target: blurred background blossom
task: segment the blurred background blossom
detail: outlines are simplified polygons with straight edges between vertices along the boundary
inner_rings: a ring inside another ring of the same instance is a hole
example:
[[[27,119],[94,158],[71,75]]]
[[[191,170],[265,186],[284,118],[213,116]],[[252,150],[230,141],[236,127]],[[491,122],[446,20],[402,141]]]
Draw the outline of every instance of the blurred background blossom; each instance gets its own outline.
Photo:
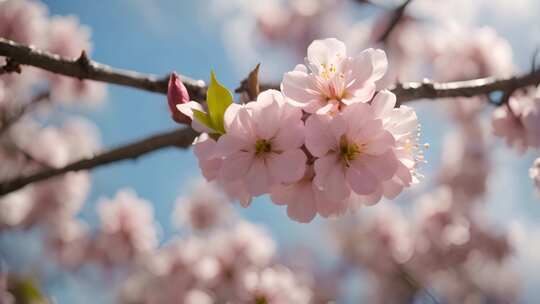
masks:
[[[215,186],[204,183],[192,151],[166,150],[133,162],[118,163],[90,171],[72,173],[24,188],[0,199],[0,304],[19,297],[13,286],[38,286],[47,298],[60,303],[166,303],[173,299],[185,303],[212,303],[218,297],[242,303],[326,303],[332,300],[342,303],[368,302],[373,303],[533,303],[539,295],[540,272],[539,205],[534,185],[538,183],[537,151],[529,149],[538,143],[523,144],[519,153],[505,144],[505,139],[523,138],[523,130],[502,128],[512,134],[496,132],[505,114],[493,114],[486,97],[413,103],[422,125],[421,142],[431,143],[424,156],[429,162],[421,166],[422,182],[394,200],[359,209],[357,213],[340,219],[317,219],[306,225],[288,219],[286,209],[273,205],[267,197],[256,198],[247,210],[231,203]],[[315,39],[337,36],[353,54],[372,46],[387,50],[390,72],[376,84],[382,89],[398,81],[419,81],[426,77],[441,82],[492,76],[502,77],[531,70],[531,61],[540,41],[540,2],[532,0],[456,1],[415,0],[407,7],[405,16],[383,44],[379,40],[391,17],[389,9],[401,5],[401,1],[374,1],[377,6],[352,0],[330,0],[250,1],[246,0],[164,1],[115,0],[103,2],[0,0],[0,36],[76,59],[84,48],[93,59],[117,67],[163,75],[174,70],[197,79],[208,79],[211,68],[227,86],[233,90],[257,63],[262,63],[260,79],[277,83],[285,73],[304,61],[307,46]],[[59,167],[100,150],[174,127],[164,96],[88,81],[81,81],[28,68],[21,73],[0,76],[0,110],[11,113],[32,102],[38,108],[32,116],[25,116],[2,136],[0,150],[1,180],[45,167]],[[522,92],[523,96],[513,96],[532,103],[530,113],[537,113],[534,92]],[[48,86],[46,102],[34,100]],[[511,111],[501,107],[494,112]]]

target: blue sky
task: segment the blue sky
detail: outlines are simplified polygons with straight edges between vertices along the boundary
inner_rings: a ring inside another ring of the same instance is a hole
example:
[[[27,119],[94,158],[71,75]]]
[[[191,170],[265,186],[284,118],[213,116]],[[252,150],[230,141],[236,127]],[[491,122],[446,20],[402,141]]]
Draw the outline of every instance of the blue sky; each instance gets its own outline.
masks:
[[[208,79],[210,70],[214,69],[220,80],[232,90],[248,72],[246,66],[254,66],[251,62],[239,66],[237,59],[229,57],[222,38],[221,26],[224,21],[215,19],[209,8],[210,0],[194,1],[172,1],[118,0],[98,1],[48,0],[46,2],[52,15],[77,15],[82,23],[91,27],[94,50],[91,57],[100,62],[121,68],[162,75],[174,70],[193,78]],[[153,202],[157,218],[163,229],[163,239],[170,237],[173,231],[170,221],[170,215],[176,198],[185,191],[188,184],[192,179],[200,176],[196,160],[189,150],[170,150],[158,152],[135,161],[122,162],[92,171],[93,185],[91,196],[81,215],[92,223],[96,222],[95,201],[101,196],[112,197],[119,188],[128,187],[135,189],[138,195]],[[104,147],[111,147],[176,127],[169,116],[165,96],[117,86],[109,86],[108,102],[96,111],[82,113],[97,124],[100,130]],[[497,190],[489,193],[494,199],[489,208],[490,215],[503,224],[515,219],[524,219],[532,223],[540,217],[540,205],[532,190],[532,185],[526,174],[534,156],[530,154],[519,160],[514,154],[502,149],[497,149],[496,155],[503,165],[493,174],[492,183]],[[298,224],[288,219],[283,208],[271,204],[267,198],[256,199],[249,209],[238,210],[248,219],[265,225],[278,240],[282,247],[306,244],[324,255],[329,254],[329,246],[325,245],[321,225],[325,221],[317,220],[310,224]],[[430,162],[424,168],[427,180],[437,168],[442,137],[446,128],[440,124],[442,113],[429,105],[418,103],[419,114],[425,131],[423,139],[432,145],[426,156]],[[496,25],[516,49],[517,61],[522,67],[528,63],[535,45],[532,34],[517,32],[522,25],[510,23],[488,12],[478,23]],[[92,303],[95,298],[85,299],[75,296],[82,286],[75,281],[63,279],[49,287],[60,300],[81,303]],[[264,66],[272,64],[263,62],[262,76],[278,80],[280,75],[265,75]],[[530,25],[529,31],[539,34],[538,25]],[[528,293],[533,296],[534,291]]]

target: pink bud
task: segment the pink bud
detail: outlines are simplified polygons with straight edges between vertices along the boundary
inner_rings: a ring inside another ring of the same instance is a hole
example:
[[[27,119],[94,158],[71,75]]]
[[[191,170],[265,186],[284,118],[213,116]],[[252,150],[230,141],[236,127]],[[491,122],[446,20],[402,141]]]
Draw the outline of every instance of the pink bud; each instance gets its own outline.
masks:
[[[190,100],[188,92],[186,88],[182,82],[179,75],[174,71],[170,76],[167,93],[168,103],[173,119],[178,123],[183,124],[188,124],[192,121],[190,118],[183,114],[177,109],[177,105],[186,103]]]

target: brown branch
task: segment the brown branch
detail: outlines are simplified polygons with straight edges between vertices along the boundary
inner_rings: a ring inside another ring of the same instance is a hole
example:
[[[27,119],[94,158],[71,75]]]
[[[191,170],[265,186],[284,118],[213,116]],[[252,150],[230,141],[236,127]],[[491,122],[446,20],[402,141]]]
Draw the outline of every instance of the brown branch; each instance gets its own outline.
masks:
[[[39,104],[46,101],[50,98],[50,91],[45,91],[38,94],[33,97],[31,101],[25,104],[11,113],[5,113],[5,115],[0,115],[0,136],[1,136],[10,129],[12,125],[13,125],[23,117],[27,113],[31,111]]]
[[[413,0],[405,0],[404,2],[393,11],[391,19],[387,27],[381,36],[379,37],[378,42],[385,42],[391,33],[396,27],[399,23],[404,15],[405,11],[407,7],[412,1]]]
[[[159,78],[153,75],[147,75],[135,72],[115,69],[88,59],[86,55],[82,55],[80,59],[76,60],[67,59],[4,39],[0,38],[0,56],[6,56],[12,58],[17,62],[24,65],[31,65],[52,72],[82,79],[90,79],[104,82],[132,87],[148,91],[166,94],[168,77]],[[391,90],[402,104],[413,100],[458,97],[470,97],[480,95],[486,95],[496,91],[505,92],[540,84],[540,70],[536,70],[530,73],[519,76],[499,79],[493,78],[486,78],[464,81],[443,83],[429,82],[414,82],[398,84]],[[192,99],[201,101],[205,99],[205,93],[207,89],[202,80],[194,80],[185,76],[181,76],[183,81],[187,88]],[[260,83],[261,90],[272,89],[279,89],[279,84],[268,84]]]
[[[519,89],[531,86],[536,86],[540,84],[540,69],[523,75],[500,79],[491,77],[465,81],[452,82],[442,83],[426,81],[422,82],[411,82],[402,84],[398,84],[391,90],[398,98],[400,104],[420,99],[433,99],[444,98],[469,97],[487,95],[496,92],[502,93],[515,91]]]
[[[15,62],[21,65],[28,65],[40,68],[55,73],[76,78],[94,80],[114,84],[132,87],[152,92],[166,94],[169,76],[163,77],[143,74],[131,71],[118,69],[90,60],[84,51],[78,59],[69,59],[24,45],[2,38],[0,38],[0,56],[4,56],[10,58],[10,62]],[[186,76],[180,76],[192,99],[201,101],[205,100],[206,92],[204,81],[192,79]]]
[[[0,183],[0,196],[2,196],[22,188],[29,184],[41,181],[73,171],[87,170],[119,161],[134,159],[157,150],[170,147],[185,148],[189,147],[197,134],[191,128],[183,128],[152,136],[145,139],[122,146],[97,155],[93,157],[80,160],[59,168],[46,169],[37,173],[17,178]]]

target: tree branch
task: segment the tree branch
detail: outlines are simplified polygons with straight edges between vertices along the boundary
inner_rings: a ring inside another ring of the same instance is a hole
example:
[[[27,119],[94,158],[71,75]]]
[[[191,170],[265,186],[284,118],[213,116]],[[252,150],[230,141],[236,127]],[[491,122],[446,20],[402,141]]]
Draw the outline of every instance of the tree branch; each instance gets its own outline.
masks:
[[[37,173],[17,178],[0,183],[0,196],[2,196],[20,189],[29,184],[41,181],[73,171],[87,170],[109,164],[114,162],[137,158],[146,154],[168,147],[186,148],[190,146],[197,134],[190,128],[183,128],[152,136],[142,140],[116,148],[90,158],[80,160],[72,163],[60,168],[54,168],[46,169]]]
[[[405,0],[402,4],[395,9],[392,14],[391,19],[387,27],[381,36],[378,40],[380,42],[385,42],[391,33],[399,23],[403,16],[407,7],[412,1],[413,0]]]
[[[46,101],[50,98],[50,91],[45,91],[38,94],[33,97],[31,101],[25,104],[11,113],[7,112],[3,113],[0,113],[0,137],[10,129],[12,125],[13,125],[23,117],[27,113],[31,111],[39,104]]]
[[[421,99],[456,98],[457,97],[470,97],[484,95],[488,95],[495,92],[511,92],[531,86],[536,86],[540,84],[540,68],[527,74],[501,79],[497,79],[492,77],[463,81],[442,83],[426,81],[422,82],[411,82],[402,84],[400,83],[390,89],[397,96],[399,105],[410,101]]]
[[[55,73],[81,79],[86,79],[121,85],[158,93],[166,94],[169,76],[161,77],[153,75],[148,75],[126,70],[116,69],[100,63],[90,60],[84,51],[78,59],[68,59],[31,47],[23,45],[0,37],[0,56],[8,57],[10,61],[18,64],[34,66]],[[186,76],[181,76],[182,80],[193,100],[205,100],[206,94],[206,89],[204,81],[192,79]]]
[[[168,77],[159,78],[153,75],[147,75],[136,72],[117,69],[89,60],[84,53],[76,60],[67,59],[4,39],[0,38],[0,56],[7,56],[20,64],[34,66],[51,72],[82,79],[90,79],[120,85],[128,86],[148,91],[166,94]],[[540,84],[540,70],[535,70],[530,73],[514,77],[498,79],[494,78],[485,78],[465,81],[441,83],[427,81],[398,84],[389,90],[395,93],[400,103],[421,99],[429,99],[459,97],[471,97],[479,95],[487,95],[496,91],[505,92]],[[205,101],[207,87],[202,80],[194,80],[186,76],[181,76],[192,100]],[[279,89],[279,84],[268,84],[260,83],[261,90],[272,89]]]

